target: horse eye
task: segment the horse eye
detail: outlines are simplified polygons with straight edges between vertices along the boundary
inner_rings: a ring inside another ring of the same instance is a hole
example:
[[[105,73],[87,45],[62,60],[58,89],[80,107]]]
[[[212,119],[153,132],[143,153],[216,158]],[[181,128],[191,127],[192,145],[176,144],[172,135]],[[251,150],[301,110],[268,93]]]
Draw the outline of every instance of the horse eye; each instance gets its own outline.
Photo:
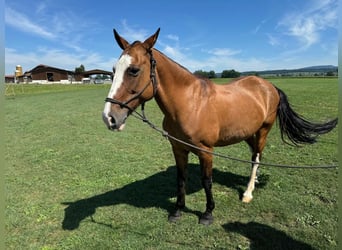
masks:
[[[134,77],[138,76],[140,69],[139,68],[131,67],[129,68],[128,69],[128,73],[129,75]]]

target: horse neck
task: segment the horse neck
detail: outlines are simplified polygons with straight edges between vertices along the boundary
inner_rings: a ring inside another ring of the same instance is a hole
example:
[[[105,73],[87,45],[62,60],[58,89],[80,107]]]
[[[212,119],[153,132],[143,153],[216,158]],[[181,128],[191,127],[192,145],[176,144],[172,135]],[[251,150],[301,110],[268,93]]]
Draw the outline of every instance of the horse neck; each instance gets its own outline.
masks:
[[[176,63],[166,56],[157,50],[154,50],[153,53],[157,63],[156,70],[157,74],[158,88],[157,94],[155,98],[160,108],[165,115],[170,115],[175,118],[180,109],[183,111],[187,108],[192,108],[187,105],[184,105],[184,103],[191,103],[187,101],[190,97],[186,94],[189,93],[189,88],[193,88],[197,78],[191,73],[180,65]]]

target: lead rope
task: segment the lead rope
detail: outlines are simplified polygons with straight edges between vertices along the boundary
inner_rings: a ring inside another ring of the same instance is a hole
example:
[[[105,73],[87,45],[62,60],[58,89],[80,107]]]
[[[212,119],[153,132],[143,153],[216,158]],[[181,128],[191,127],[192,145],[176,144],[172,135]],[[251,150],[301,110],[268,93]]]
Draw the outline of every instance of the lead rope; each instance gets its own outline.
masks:
[[[254,161],[241,159],[218,153],[213,152],[199,147],[190,143],[186,142],[171,135],[166,131],[160,128],[159,128],[151,122],[149,121],[145,114],[144,107],[145,109],[145,102],[141,104],[141,114],[138,112],[134,110],[132,114],[132,116],[142,121],[147,124],[154,130],[158,132],[164,137],[173,140],[197,150],[222,158],[227,159],[234,161],[245,163],[257,164],[266,166],[282,168],[293,168],[312,169],[316,169],[320,168],[323,169],[334,168],[338,168],[338,165],[328,165],[308,166],[292,165],[280,164],[261,162],[256,162]]]

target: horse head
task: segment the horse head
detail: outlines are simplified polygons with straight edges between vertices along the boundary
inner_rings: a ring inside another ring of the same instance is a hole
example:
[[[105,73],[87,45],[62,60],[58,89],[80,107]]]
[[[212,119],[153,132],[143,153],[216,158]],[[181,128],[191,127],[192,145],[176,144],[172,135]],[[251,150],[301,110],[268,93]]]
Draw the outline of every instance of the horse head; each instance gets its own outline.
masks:
[[[102,116],[105,123],[109,129],[121,131],[124,127],[127,117],[141,104],[153,98],[157,89],[155,71],[155,61],[152,54],[152,49],[157,40],[160,29],[159,29],[151,36],[144,41],[145,42],[136,41],[130,44],[114,30],[114,37],[119,46],[123,51],[115,66],[115,72],[112,84],[107,98]]]

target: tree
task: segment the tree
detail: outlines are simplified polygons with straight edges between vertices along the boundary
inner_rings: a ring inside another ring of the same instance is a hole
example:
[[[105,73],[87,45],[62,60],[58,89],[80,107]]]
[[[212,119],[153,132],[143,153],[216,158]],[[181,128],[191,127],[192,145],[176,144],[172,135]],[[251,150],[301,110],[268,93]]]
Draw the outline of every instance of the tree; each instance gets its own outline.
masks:
[[[223,70],[221,76],[221,78],[235,78],[240,76],[241,74],[241,73],[236,71],[233,69],[231,70]]]
[[[83,64],[79,65],[81,66],[75,68],[75,73],[81,73],[85,72],[85,68]]]
[[[198,70],[196,71],[194,71],[193,74],[204,78],[215,78],[216,76],[215,70],[214,72],[213,70],[208,72],[207,71],[199,70]]]
[[[200,77],[207,78],[208,78],[208,72],[201,70],[196,70],[193,74]]]
[[[215,78],[216,76],[216,75],[215,71],[211,70],[208,74],[208,78]]]

